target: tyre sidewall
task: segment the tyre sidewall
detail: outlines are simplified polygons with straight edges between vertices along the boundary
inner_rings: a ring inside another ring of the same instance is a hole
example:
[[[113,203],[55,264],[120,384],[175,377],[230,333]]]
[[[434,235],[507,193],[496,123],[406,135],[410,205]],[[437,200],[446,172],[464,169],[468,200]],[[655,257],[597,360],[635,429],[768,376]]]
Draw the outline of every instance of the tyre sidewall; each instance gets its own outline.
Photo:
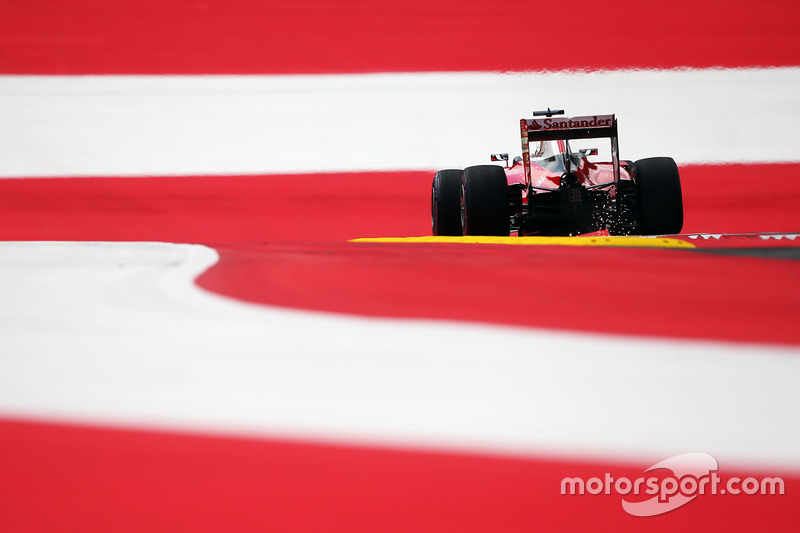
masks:
[[[508,184],[505,172],[502,167],[491,165],[481,165],[466,168],[463,173],[461,187],[461,195],[462,223],[465,235],[485,235],[508,236],[510,232]]]
[[[668,157],[655,157],[636,161],[632,166],[633,176],[636,187],[639,216],[639,233],[645,235],[679,234],[683,226],[683,212],[682,193],[678,168],[674,160]]]
[[[448,169],[436,173],[432,182],[431,199],[431,211],[432,235],[455,236],[462,236],[461,219],[461,190],[462,170]]]

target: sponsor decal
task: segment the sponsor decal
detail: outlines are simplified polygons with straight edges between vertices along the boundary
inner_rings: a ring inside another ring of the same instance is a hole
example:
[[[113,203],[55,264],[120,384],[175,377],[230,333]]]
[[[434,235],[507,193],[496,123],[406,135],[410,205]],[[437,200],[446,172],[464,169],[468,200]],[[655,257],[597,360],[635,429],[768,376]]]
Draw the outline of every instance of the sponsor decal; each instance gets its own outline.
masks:
[[[593,116],[585,116],[569,118],[570,117],[564,117],[537,119],[532,119],[528,121],[530,131],[547,130],[552,130],[575,129],[588,128],[611,127],[613,124],[613,115],[595,115]]]

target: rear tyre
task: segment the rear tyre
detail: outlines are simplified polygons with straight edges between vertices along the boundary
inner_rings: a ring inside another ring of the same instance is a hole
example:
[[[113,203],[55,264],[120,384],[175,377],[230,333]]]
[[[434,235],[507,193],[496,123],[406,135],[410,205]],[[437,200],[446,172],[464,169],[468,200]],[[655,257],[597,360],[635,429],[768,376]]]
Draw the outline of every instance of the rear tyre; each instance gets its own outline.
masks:
[[[463,172],[461,188],[461,224],[465,235],[478,235],[509,236],[510,230],[508,183],[503,168],[495,165],[481,165],[466,168]]]
[[[461,170],[448,169],[439,171],[434,177],[432,185],[431,202],[432,234],[444,236],[462,236],[461,219]]]
[[[674,160],[668,157],[656,157],[636,161],[633,165],[632,171],[636,189],[639,216],[638,233],[644,235],[652,235],[675,234],[680,233],[683,225],[683,214],[682,195],[678,168]]]

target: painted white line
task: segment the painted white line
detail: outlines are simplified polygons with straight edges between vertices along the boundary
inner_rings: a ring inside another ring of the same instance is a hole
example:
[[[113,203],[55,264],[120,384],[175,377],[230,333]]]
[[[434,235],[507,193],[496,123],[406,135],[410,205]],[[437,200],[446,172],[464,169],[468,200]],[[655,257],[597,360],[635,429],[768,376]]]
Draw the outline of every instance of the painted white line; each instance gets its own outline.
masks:
[[[522,454],[574,454],[646,461],[688,451],[702,451],[728,462],[800,467],[800,426],[795,423],[800,402],[800,354],[797,349],[751,345],[642,339],[424,321],[366,319],[249,305],[203,292],[191,280],[217,260],[216,252],[203,246],[148,243],[0,243],[0,416],[97,422],[105,424],[303,438],[362,443]]]
[[[236,174],[450,168],[488,162],[490,152],[520,153],[517,122],[538,107],[556,106],[565,108],[569,114],[616,113],[619,118],[622,156],[628,160],[661,155],[673,156],[680,164],[741,161],[761,162],[800,161],[800,149],[795,134],[800,118],[800,67],[732,70],[621,71],[586,73],[432,73],[296,76],[0,76],[0,176],[153,175]]]

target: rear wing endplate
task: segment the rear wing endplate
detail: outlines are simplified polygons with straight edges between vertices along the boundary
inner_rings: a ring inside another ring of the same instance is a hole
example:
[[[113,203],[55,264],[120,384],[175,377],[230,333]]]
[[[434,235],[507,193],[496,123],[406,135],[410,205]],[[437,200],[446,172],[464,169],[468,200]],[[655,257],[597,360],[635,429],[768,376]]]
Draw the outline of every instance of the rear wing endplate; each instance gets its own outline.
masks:
[[[529,143],[531,141],[563,140],[597,138],[609,138],[611,142],[611,149],[615,184],[619,184],[619,151],[616,115],[595,115],[572,117],[555,117],[549,115],[545,118],[520,119],[523,164],[525,173],[526,185],[530,185],[531,177]]]

